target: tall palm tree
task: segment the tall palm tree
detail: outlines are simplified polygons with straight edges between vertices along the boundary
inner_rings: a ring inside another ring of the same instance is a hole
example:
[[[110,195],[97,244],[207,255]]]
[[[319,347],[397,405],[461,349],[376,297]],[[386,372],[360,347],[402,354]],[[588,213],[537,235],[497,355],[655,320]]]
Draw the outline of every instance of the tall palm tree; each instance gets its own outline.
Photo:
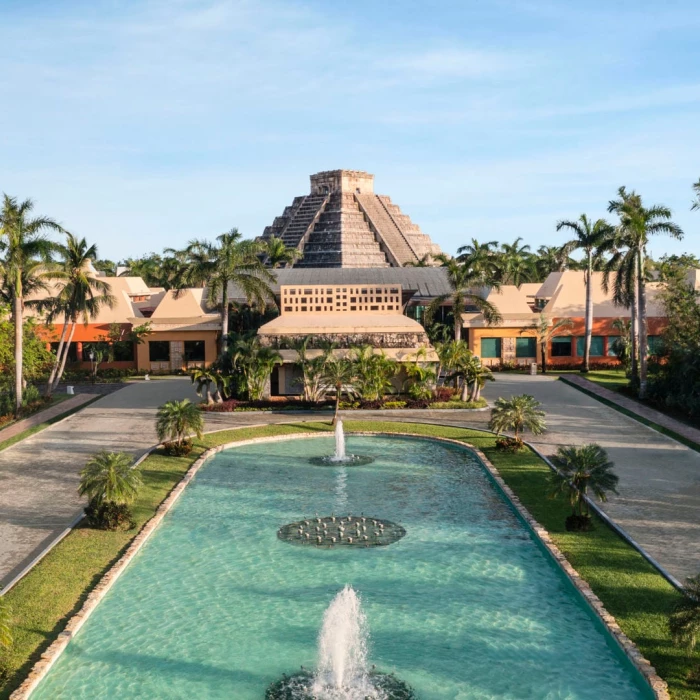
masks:
[[[489,424],[490,430],[500,433],[506,430],[513,430],[517,441],[521,440],[520,435],[523,431],[528,430],[537,436],[546,430],[545,413],[539,408],[541,404],[530,395],[524,394],[506,399],[500,396],[494,403]]]
[[[268,239],[264,241],[265,249],[264,247],[265,263],[274,269],[280,267],[291,267],[300,258],[302,254],[298,249],[287,247],[283,240],[273,235]]]
[[[700,178],[697,182],[693,184],[693,189],[695,193],[696,198],[694,202],[692,203],[691,210],[700,210]]]
[[[451,301],[454,321],[454,340],[461,341],[462,321],[462,314],[466,312],[467,305],[474,305],[483,315],[488,324],[501,322],[501,317],[496,307],[485,299],[481,292],[488,281],[484,279],[482,272],[473,270],[456,260],[443,255],[435,256],[446,270],[448,282],[451,289],[449,294],[440,295],[434,299],[426,309],[425,316],[426,322],[430,322],[437,310],[447,301]]]
[[[468,267],[473,274],[477,274],[482,276],[485,283],[490,283],[497,279],[498,275],[497,253],[496,252],[497,241],[490,241],[483,243],[479,243],[474,237],[469,244],[460,247],[457,251],[458,255],[457,260]]]
[[[351,359],[340,357],[330,357],[324,366],[322,380],[326,387],[335,393],[335,400],[334,413],[332,423],[333,427],[337,424],[338,420],[340,400],[343,395],[354,397],[357,393],[356,385],[357,379],[357,372],[355,363]]]
[[[16,199],[4,194],[2,208],[0,212],[0,276],[7,295],[11,301],[11,307],[15,333],[15,409],[18,413],[22,404],[23,382],[23,316],[25,295],[39,284],[37,280],[42,276],[39,261],[48,261],[54,245],[44,236],[47,231],[63,231],[62,227],[49,217],[30,217],[34,204],[29,198],[20,203]]]
[[[586,267],[584,273],[584,282],[586,289],[585,324],[584,357],[582,372],[588,372],[590,368],[590,349],[592,334],[593,308],[592,299],[592,283],[593,261],[595,256],[611,249],[614,235],[614,227],[602,218],[592,222],[586,214],[582,214],[577,221],[563,220],[558,222],[556,228],[558,232],[563,228],[572,231],[575,237],[564,245],[564,250],[567,255],[577,249],[583,250],[586,257]]]
[[[520,333],[522,335],[534,335],[540,347],[541,355],[542,374],[546,374],[547,370],[547,349],[550,342],[554,337],[561,335],[561,331],[573,327],[572,319],[564,318],[559,319],[554,323],[545,314],[541,313],[537,321],[535,321],[529,326],[523,329]]]
[[[663,233],[678,239],[684,237],[681,228],[671,220],[672,211],[664,205],[643,206],[641,197],[634,192],[628,193],[622,186],[618,191],[619,199],[610,201],[608,208],[610,212],[618,214],[620,222],[615,239],[615,246],[626,248],[627,253],[625,257],[634,259],[626,262],[628,268],[633,261],[636,280],[636,295],[639,332],[639,398],[645,398],[647,387],[647,364],[648,346],[646,291],[647,271],[647,263],[646,248],[651,235]]]
[[[46,394],[50,396],[62,378],[75,330],[79,319],[86,325],[97,315],[103,307],[113,308],[116,302],[108,283],[91,273],[91,260],[97,258],[97,249],[95,245],[88,245],[85,238],[78,238],[72,234],[66,233],[66,243],[55,246],[60,260],[50,276],[63,286],[55,296],[37,303],[38,308],[46,311],[46,320],[50,323],[59,317],[63,316],[63,325],[56,357],[47,385]]]
[[[606,502],[608,493],[617,493],[616,489],[619,479],[613,472],[614,465],[603,448],[596,444],[560,447],[557,453],[558,469],[550,474],[551,498],[561,494],[568,494],[573,511],[574,520],[567,520],[567,524],[570,529],[588,529],[590,521],[590,511],[587,496],[589,489],[600,502]]]
[[[409,261],[404,263],[402,267],[430,267],[434,266],[434,259],[432,254],[428,253],[424,255],[417,261]]]
[[[700,641],[700,575],[687,578],[684,588],[686,593],[675,607],[669,619],[669,626],[672,638],[675,644],[684,646],[689,652],[693,652]]]
[[[159,407],[156,418],[156,431],[158,438],[161,442],[170,441],[175,442],[178,446],[182,446],[188,435],[194,433],[198,438],[202,437],[204,422],[202,414],[196,405],[187,399],[179,401],[175,400],[169,401]]]
[[[537,281],[544,281],[551,272],[560,272],[567,269],[571,269],[577,263],[569,257],[569,253],[564,246],[543,246],[538,247],[535,265]]]
[[[207,241],[193,240],[186,249],[187,259],[180,282],[182,287],[206,284],[208,288],[208,298],[210,303],[217,304],[221,301],[221,311],[222,331],[219,350],[224,353],[227,347],[230,305],[229,285],[234,285],[244,293],[249,304],[254,303],[264,310],[267,302],[274,297],[270,285],[275,282],[274,276],[265,268],[260,259],[260,255],[265,251],[261,241],[242,240],[242,235],[236,228],[217,236],[217,245]]]
[[[518,236],[512,244],[502,244],[498,253],[498,261],[500,280],[502,284],[510,284],[520,287],[523,283],[530,282],[536,277],[536,271],[533,257],[530,251],[530,246],[521,244],[522,238]]]
[[[142,484],[142,480],[139,470],[132,467],[133,460],[130,454],[101,451],[90,458],[80,475],[79,495],[86,495],[94,506],[99,506],[105,503],[112,503],[118,505],[129,504],[135,499]]]

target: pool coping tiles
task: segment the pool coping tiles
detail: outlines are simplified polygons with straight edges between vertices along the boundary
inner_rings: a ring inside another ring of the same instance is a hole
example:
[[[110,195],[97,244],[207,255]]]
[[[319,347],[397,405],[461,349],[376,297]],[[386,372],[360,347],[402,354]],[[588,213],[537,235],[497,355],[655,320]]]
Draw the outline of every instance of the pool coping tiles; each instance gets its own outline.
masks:
[[[319,437],[318,433],[305,432],[290,435],[270,436],[230,442],[207,450],[190,467],[183,477],[159,506],[154,515],[143,527],[118,561],[108,570],[88,596],[80,610],[70,618],[64,629],[42,654],[20,686],[10,695],[10,700],[27,700],[50,670],[67,646],[164,518],[202,466],[213,456],[227,449],[260,443]],[[349,431],[355,435],[375,436],[410,437],[446,443],[468,448],[476,454],[484,465],[492,478],[518,513],[590,606],[626,655],[648,683],[657,700],[670,700],[667,684],[629,638],[623,632],[612,615],[606,610],[602,602],[569,562],[551,539],[549,533],[533,518],[482,451],[466,442],[452,439],[409,433],[394,433],[383,431]]]

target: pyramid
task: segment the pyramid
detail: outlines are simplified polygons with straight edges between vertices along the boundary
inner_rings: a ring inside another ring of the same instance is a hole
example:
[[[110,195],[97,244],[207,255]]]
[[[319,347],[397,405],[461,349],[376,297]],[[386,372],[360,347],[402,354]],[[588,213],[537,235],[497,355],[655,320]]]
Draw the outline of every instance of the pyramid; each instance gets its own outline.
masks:
[[[441,252],[439,247],[386,196],[374,194],[374,175],[363,171],[336,170],[320,172],[310,176],[310,194],[297,197],[271,225],[264,229],[262,240],[275,236],[282,238],[287,246],[298,249],[302,255],[293,265],[298,268],[346,268],[401,267],[408,263],[418,263],[425,255],[433,256]]]

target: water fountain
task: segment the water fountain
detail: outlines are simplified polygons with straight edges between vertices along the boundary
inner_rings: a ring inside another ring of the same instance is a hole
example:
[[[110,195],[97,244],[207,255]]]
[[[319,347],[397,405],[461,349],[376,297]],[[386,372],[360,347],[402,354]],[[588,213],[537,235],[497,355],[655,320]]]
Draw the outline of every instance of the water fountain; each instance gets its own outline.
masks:
[[[359,596],[351,586],[346,585],[335,597],[325,612],[318,642],[318,666],[315,672],[304,670],[291,676],[286,676],[269,687],[266,693],[266,700],[415,700],[411,688],[391,674],[382,674],[368,668],[368,630],[366,617],[362,609]]]
[[[311,458],[310,463],[318,465],[329,465],[333,466],[344,465],[354,465],[358,466],[368,464],[374,461],[373,457],[349,454],[346,451],[346,444],[343,423],[340,418],[336,424],[334,432],[335,442],[335,450],[334,454],[318,458]]]
[[[407,535],[404,527],[389,520],[367,517],[362,514],[358,516],[337,516],[333,515],[303,520],[287,524],[278,529],[277,535],[280,540],[292,544],[324,548],[345,547],[365,548],[390,545]]]

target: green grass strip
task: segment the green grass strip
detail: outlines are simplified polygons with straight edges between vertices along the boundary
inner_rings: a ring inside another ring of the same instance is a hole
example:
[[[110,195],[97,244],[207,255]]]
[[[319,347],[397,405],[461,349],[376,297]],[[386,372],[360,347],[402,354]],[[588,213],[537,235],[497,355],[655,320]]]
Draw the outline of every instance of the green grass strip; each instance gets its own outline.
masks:
[[[545,499],[549,467],[530,450],[512,456],[495,450],[495,437],[487,432],[427,424],[347,420],[347,430],[409,433],[462,440],[482,449],[534,517],[549,531],[554,541],[592,588],[623,629],[668,683],[673,699],[700,700],[700,688],[690,686],[686,678],[693,662],[686,653],[672,644],[667,627],[668,613],[681,596],[639,553],[598,519],[592,532],[571,534],[564,530],[564,521],[570,510],[567,502]],[[6,699],[26,675],[41,653],[57,635],[103,574],[119,557],[138,531],[108,532],[78,527],[62,541],[23,579],[6,596],[12,608],[15,640],[14,650],[0,659],[5,668],[5,676],[0,681],[0,699]],[[144,487],[133,508],[138,529],[153,515],[157,507],[178,482],[194,460],[206,449],[230,442],[253,438],[311,432],[327,433],[331,428],[327,422],[313,422],[228,430],[210,434],[196,442],[194,452],[187,458],[166,457],[157,453],[150,455],[142,464]],[[696,654],[694,663],[700,663],[700,654]],[[573,654],[576,640],[571,640]]]
[[[105,396],[98,394],[93,398],[78,406],[68,410],[50,419],[24,431],[4,441],[0,442],[0,451],[1,451],[33,435],[87,407]]]
[[[645,425],[666,436],[671,438],[695,451],[700,452],[700,444],[672,430],[654,422],[602,396],[575,383],[568,381],[565,376],[559,376],[559,380],[604,404],[644,425]]]

